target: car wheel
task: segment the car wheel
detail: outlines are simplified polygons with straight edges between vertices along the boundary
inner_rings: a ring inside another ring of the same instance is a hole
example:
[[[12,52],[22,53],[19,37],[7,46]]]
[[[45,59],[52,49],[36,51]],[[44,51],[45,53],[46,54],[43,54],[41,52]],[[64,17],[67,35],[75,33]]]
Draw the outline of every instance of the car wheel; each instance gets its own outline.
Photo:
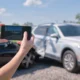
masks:
[[[65,52],[63,56],[63,65],[66,70],[70,72],[77,72],[78,69],[76,56],[75,55],[73,51],[68,50],[68,51]]]
[[[24,68],[28,68],[32,66],[34,64],[36,55],[30,52],[25,56],[25,57],[22,62],[22,64]]]

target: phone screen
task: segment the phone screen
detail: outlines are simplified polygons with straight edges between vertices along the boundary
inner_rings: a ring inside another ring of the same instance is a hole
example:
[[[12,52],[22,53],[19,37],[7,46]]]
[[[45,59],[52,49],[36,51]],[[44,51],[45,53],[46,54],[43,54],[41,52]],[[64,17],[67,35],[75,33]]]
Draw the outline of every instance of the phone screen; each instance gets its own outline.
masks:
[[[27,31],[28,35],[27,39],[29,40],[31,36],[31,27],[29,26],[16,26],[8,25],[4,25],[6,26],[2,26],[1,29],[1,38],[7,39],[10,40],[22,40],[24,31]]]

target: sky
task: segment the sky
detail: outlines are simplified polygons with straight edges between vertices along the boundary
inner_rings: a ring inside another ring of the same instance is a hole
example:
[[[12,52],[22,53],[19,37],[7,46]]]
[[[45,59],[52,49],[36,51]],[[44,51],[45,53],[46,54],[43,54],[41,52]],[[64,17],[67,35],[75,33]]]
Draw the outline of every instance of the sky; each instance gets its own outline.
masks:
[[[49,23],[50,23],[54,22],[59,23],[63,22],[63,20],[75,21],[75,18],[76,14],[80,13],[80,0],[0,0],[0,21],[6,24],[11,24],[15,22],[21,24],[25,23],[26,22],[32,22],[34,24]]]

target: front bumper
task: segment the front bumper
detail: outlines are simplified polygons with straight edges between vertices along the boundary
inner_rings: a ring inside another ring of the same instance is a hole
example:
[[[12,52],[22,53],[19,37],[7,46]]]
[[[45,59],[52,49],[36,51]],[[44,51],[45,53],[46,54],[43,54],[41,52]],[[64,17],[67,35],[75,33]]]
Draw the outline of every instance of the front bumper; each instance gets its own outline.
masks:
[[[9,54],[13,54],[14,53],[15,55],[18,51],[19,50],[11,49],[13,50],[8,49],[6,50],[0,50],[0,56],[2,54],[6,55]]]

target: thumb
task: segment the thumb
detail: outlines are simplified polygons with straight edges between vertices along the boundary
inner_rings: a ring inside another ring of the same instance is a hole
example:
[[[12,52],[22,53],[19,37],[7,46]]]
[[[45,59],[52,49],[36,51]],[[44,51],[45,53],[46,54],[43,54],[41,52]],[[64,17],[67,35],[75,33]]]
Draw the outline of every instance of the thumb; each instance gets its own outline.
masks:
[[[26,30],[23,35],[23,40],[27,40],[27,35],[28,37]]]

